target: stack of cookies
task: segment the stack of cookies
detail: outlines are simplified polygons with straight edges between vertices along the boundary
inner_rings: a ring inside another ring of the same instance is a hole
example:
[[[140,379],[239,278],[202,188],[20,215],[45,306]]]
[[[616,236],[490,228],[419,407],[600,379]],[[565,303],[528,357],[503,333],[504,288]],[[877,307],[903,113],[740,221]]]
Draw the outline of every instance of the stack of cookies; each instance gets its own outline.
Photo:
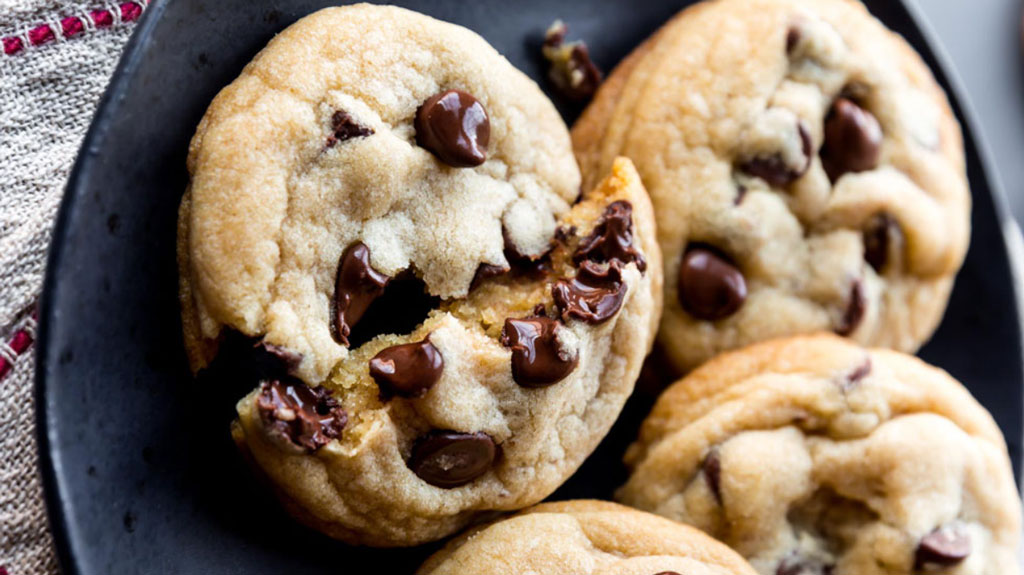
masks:
[[[188,162],[191,179],[180,208],[178,245],[184,336],[190,363],[203,385],[227,385],[222,374],[244,374],[232,437],[292,515],[308,526],[351,544],[411,547],[461,533],[422,565],[421,575],[523,573],[665,575],[857,575],[915,573],[1014,575],[1021,511],[1004,439],[991,417],[956,380],[910,356],[938,326],[969,241],[970,202],[960,132],[942,90],[915,52],[852,0],[709,0],[681,12],[625,59],[599,88],[571,134],[542,90],[472,31],[399,8],[361,5],[322,10],[285,29],[213,100],[192,141]],[[690,372],[663,392],[625,457],[630,477],[610,501],[540,503],[578,469],[616,422],[651,350],[664,359],[654,371],[666,382]],[[544,45],[558,86],[577,98],[589,95],[600,79],[581,44],[564,44],[564,26]]]

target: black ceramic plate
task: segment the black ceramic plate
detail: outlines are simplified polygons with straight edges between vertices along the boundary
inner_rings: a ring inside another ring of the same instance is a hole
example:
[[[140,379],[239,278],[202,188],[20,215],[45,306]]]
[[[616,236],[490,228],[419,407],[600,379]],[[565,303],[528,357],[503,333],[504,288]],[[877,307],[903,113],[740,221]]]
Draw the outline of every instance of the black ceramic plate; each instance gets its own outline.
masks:
[[[43,300],[38,355],[38,415],[46,495],[59,554],[66,573],[339,573],[369,565],[377,573],[410,572],[434,547],[392,551],[354,549],[305,530],[286,518],[252,480],[226,435],[235,400],[248,390],[197,389],[187,376],[176,301],[175,224],[179,199],[186,185],[185,158],[188,141],[208,102],[277,31],[304,15],[331,3],[325,0],[262,1],[246,0],[155,0],[129,46],[85,142],[68,187],[54,236]],[[974,197],[972,246],[942,327],[921,355],[956,375],[993,412],[1007,436],[1017,470],[1020,462],[1022,427],[1022,353],[1014,274],[1003,230],[1009,229],[1003,198],[988,177],[971,126],[952,88],[953,103],[965,125],[969,177]],[[558,3],[547,0],[411,0],[398,3],[478,31],[523,71],[541,81],[544,67],[537,57],[542,30],[557,16],[570,23],[573,35],[589,39],[596,61],[607,71],[686,1],[580,0]],[[649,401],[636,398],[602,446],[556,497],[608,497],[625,475],[618,461]],[[948,90],[950,85],[915,18],[897,1],[867,2],[877,15],[920,50]],[[580,110],[562,105],[567,122]]]

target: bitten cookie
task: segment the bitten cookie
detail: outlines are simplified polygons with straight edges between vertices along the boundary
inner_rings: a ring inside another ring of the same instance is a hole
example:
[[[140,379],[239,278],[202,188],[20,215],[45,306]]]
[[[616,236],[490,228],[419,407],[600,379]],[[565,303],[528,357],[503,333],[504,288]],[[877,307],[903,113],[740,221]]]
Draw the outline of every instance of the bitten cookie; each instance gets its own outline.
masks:
[[[604,501],[579,500],[541,504],[510,518],[471,530],[452,541],[427,561],[418,571],[418,575],[499,575],[522,574],[569,575],[754,575],[754,571],[741,557],[724,545],[693,528],[652,515]]]
[[[411,545],[447,536],[488,511],[519,509],[542,500],[573,472],[609,429],[630,393],[660,317],[661,274],[651,205],[630,161],[615,162],[604,183],[578,202],[580,179],[564,123],[536,85],[472,32],[400,8],[362,5],[327,9],[303,19],[278,35],[213,102],[197,131],[189,154],[190,185],[180,209],[179,251],[185,344],[194,370],[235,360],[220,373],[252,373],[253,392],[239,402],[234,436],[299,520],[342,540],[375,545]]]
[[[963,262],[969,239],[970,204],[960,130],[943,93],[918,55],[899,37],[884,28],[859,2],[844,0],[714,0],[693,6],[674,18],[617,67],[572,131],[586,187],[598,180],[616,156],[632,157],[655,205],[665,270],[665,311],[658,340],[678,370],[689,370],[720,352],[773,337],[826,330],[872,345],[913,352],[931,335],[943,316],[954,276]]]
[[[896,351],[862,348],[831,334],[768,341],[717,357],[666,390],[643,425],[639,440],[629,448],[625,459],[633,474],[616,495],[621,502],[696,526],[736,549],[763,575],[853,575],[931,573],[1016,575],[1021,509],[1003,438],[991,416],[961,385],[944,372]]]

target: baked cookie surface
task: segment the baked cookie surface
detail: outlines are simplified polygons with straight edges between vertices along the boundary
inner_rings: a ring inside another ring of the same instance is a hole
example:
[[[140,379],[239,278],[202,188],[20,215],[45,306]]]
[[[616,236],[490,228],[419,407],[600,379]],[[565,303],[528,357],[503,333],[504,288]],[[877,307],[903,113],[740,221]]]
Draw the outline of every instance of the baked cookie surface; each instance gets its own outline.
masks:
[[[646,513],[604,501],[577,500],[542,504],[507,519],[473,529],[455,539],[428,560],[418,571],[418,575],[492,575],[542,573],[548,575],[754,575],[752,568],[730,549],[695,529]]]
[[[833,331],[864,344],[914,352],[932,333],[943,315],[954,276],[963,261],[969,241],[970,200],[959,128],[943,93],[918,55],[900,38],[883,27],[860,3],[847,0],[716,0],[698,4],[677,15],[616,68],[572,130],[586,190],[617,155],[632,157],[655,205],[665,270],[665,311],[658,340],[678,370],[690,370],[719,352],[773,337],[824,330]]]
[[[1020,536],[1020,503],[1003,438],[991,416],[963,387],[944,372],[898,352],[878,349],[867,350],[834,335],[811,335],[768,341],[717,357],[667,389],[659,399],[625,458],[632,475],[616,496],[623,503],[696,526],[736,549],[763,575],[810,574],[855,575],[907,573],[1018,574],[1016,550]]]
[[[580,180],[565,125],[539,88],[478,36],[462,28],[398,8],[358,5],[316,12],[280,33],[212,103],[192,143],[189,158],[191,181],[179,214],[179,255],[184,333],[193,369],[209,374],[231,346],[249,349],[227,371],[253,373],[249,394],[238,403],[234,438],[298,519],[340,540],[375,545],[412,545],[449,535],[485,513],[523,508],[543,499],[570,476],[606,433],[629,395],[659,320],[662,285],[658,251],[650,202],[630,161],[616,162],[602,185],[578,201]]]

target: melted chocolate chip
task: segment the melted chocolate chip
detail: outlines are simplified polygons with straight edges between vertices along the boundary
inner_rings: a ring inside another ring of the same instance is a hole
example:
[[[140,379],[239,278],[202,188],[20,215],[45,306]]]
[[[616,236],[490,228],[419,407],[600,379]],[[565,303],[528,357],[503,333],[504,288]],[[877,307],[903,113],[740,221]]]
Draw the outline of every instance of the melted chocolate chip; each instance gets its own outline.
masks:
[[[969,556],[972,550],[970,535],[960,524],[953,524],[939,528],[924,536],[919,543],[915,555],[915,570],[920,570],[926,565],[932,565],[946,567],[959,564]]]
[[[491,437],[484,433],[462,433],[450,431],[435,431],[419,438],[414,446],[408,465],[414,473],[429,484],[446,489],[461,486],[483,475],[491,466],[497,455],[497,447]]]
[[[487,113],[482,104],[470,94],[457,90],[446,90],[427,99],[417,112],[414,124],[417,144],[431,152],[442,161],[453,167],[473,167],[484,163],[490,136],[490,125]]]
[[[843,336],[847,336],[853,333],[860,324],[864,316],[867,304],[862,282],[859,280],[855,280],[851,288],[848,304],[839,324],[835,329],[836,333]]]
[[[559,310],[563,320],[577,319],[593,325],[603,323],[615,315],[621,307],[627,289],[621,278],[621,263],[616,259],[604,267],[586,259],[581,264],[575,278],[559,280],[551,289],[555,304]]]
[[[847,392],[855,388],[859,385],[860,381],[869,375],[872,369],[872,362],[870,356],[868,356],[841,380],[840,385],[843,392]]]
[[[501,336],[501,343],[512,350],[511,368],[514,381],[521,386],[531,388],[545,387],[561,381],[574,370],[578,362],[578,356],[575,351],[565,349],[557,337],[557,331],[562,327],[558,320],[539,314],[531,317],[519,319],[507,318]]]
[[[891,244],[898,243],[902,232],[899,224],[893,217],[886,213],[880,213],[873,217],[868,223],[863,233],[864,251],[864,257],[867,262],[876,272],[881,273],[887,264]]]
[[[644,272],[648,266],[644,258],[634,245],[632,206],[628,201],[619,200],[607,205],[598,223],[590,235],[581,241],[573,257],[574,262],[578,264],[585,260],[602,263],[617,260],[624,265],[635,262],[639,271]]]
[[[786,35],[785,48],[787,54],[792,54],[801,38],[801,30],[794,26],[789,28]]]
[[[804,175],[810,166],[810,156],[813,143],[810,134],[801,120],[797,125],[798,134],[801,140],[801,150],[805,159],[801,166],[795,169],[787,164],[780,154],[762,157],[755,157],[739,165],[741,170],[751,175],[762,179],[773,187],[784,187]]]
[[[348,346],[352,328],[362,317],[372,302],[383,293],[390,279],[389,277],[374,270],[370,264],[370,253],[368,247],[360,241],[346,248],[341,258],[337,273],[334,300],[334,331],[336,339],[343,345]]]
[[[340,437],[347,422],[347,414],[338,401],[323,387],[310,388],[302,382],[297,380],[274,381],[262,382],[257,400],[257,409],[267,432],[272,436],[307,451],[315,451],[332,440]]]
[[[776,571],[776,575],[831,575],[834,570],[834,565],[826,564],[819,559],[799,556],[794,552],[783,559],[778,566]]]
[[[860,172],[874,169],[878,164],[883,135],[881,127],[875,116],[849,99],[841,97],[834,102],[830,111],[825,120],[824,131],[824,140],[821,152],[822,163],[831,181],[835,182],[843,175],[850,172]]]
[[[444,366],[444,361],[440,352],[427,338],[421,341],[389,347],[382,350],[369,361],[369,372],[377,384],[383,398],[389,398],[394,395],[410,398],[422,397],[440,379]]]
[[[303,358],[302,354],[262,340],[257,340],[253,345],[254,354],[251,360],[261,375],[266,378],[275,378],[289,375],[299,366]]]
[[[664,571],[660,572],[655,574],[656,575],[681,575],[677,572],[671,571]]]
[[[721,472],[721,464],[719,452],[717,448],[712,448],[705,457],[702,466],[702,471],[708,486],[719,505],[723,504],[720,486]]]
[[[561,95],[570,100],[581,101],[592,97],[597,90],[603,78],[601,71],[592,61],[586,44],[581,41],[565,43],[567,28],[561,21],[556,21],[547,31],[542,49],[544,57],[550,62],[549,78]]]
[[[355,121],[347,112],[339,110],[334,113],[332,117],[332,135],[328,137],[327,146],[331,147],[346,140],[358,137],[366,137],[375,134],[374,129],[361,125]]]
[[[713,321],[732,316],[743,304],[747,295],[747,288],[744,276],[734,264],[711,248],[700,246],[692,246],[684,254],[679,273],[677,286],[679,302],[686,311],[698,319]]]
[[[489,279],[500,276],[510,271],[510,266],[501,266],[485,263],[480,263],[470,284],[470,291],[475,289],[484,282]]]

